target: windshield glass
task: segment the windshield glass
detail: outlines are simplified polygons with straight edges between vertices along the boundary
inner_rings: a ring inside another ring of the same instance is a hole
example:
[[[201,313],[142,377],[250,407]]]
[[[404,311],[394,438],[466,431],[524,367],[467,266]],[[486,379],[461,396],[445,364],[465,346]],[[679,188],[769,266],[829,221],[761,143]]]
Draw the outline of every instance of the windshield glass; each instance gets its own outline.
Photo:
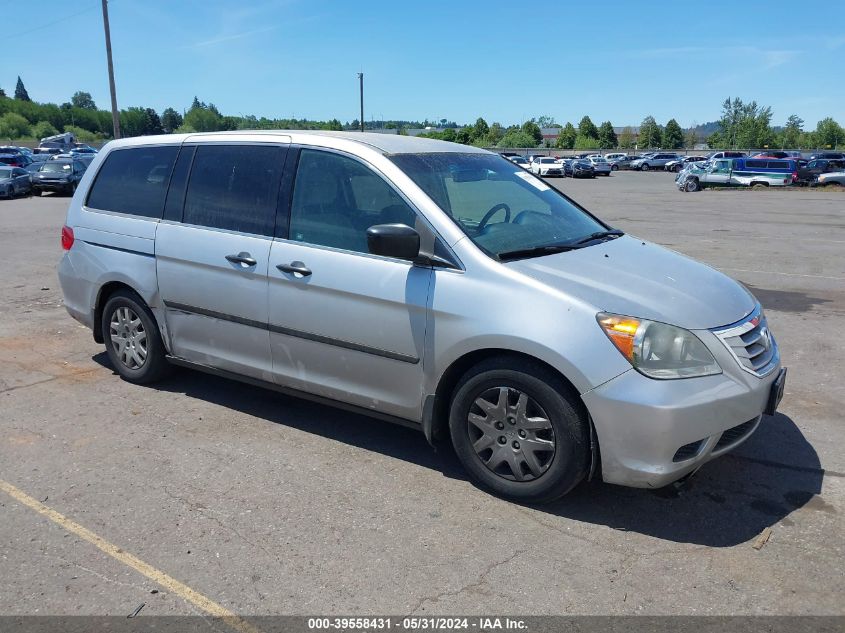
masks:
[[[497,155],[476,153],[427,153],[423,154],[396,154],[389,158],[432,198],[480,248],[492,256],[504,253],[549,245],[572,243],[608,228],[543,181]]]
[[[45,162],[40,168],[39,171],[46,172],[57,172],[70,171],[71,167],[70,163],[56,161]]]

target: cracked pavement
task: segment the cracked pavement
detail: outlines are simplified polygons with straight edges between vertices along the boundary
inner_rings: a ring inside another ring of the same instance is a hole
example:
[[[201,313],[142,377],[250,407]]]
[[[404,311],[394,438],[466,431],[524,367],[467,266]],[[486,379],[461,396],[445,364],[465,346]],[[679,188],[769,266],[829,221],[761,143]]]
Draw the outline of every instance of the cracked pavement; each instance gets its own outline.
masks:
[[[672,186],[672,174],[622,172],[598,181],[551,181],[615,226],[702,260],[745,282],[762,301],[790,372],[781,411],[735,452],[706,465],[681,492],[623,489],[592,481],[549,507],[524,507],[494,498],[471,486],[447,446],[433,452],[419,432],[206,375],[183,371],[157,387],[132,386],[113,375],[100,345],[63,310],[55,269],[67,199],[53,196],[0,202],[0,259],[6,272],[0,279],[0,478],[238,614],[437,614],[844,614],[845,466],[842,384],[845,340],[838,334],[845,311],[845,194],[814,191],[678,193]],[[143,615],[198,613],[194,607],[0,492],[0,614],[129,614],[145,601]],[[770,526],[771,539],[758,551],[751,544]]]

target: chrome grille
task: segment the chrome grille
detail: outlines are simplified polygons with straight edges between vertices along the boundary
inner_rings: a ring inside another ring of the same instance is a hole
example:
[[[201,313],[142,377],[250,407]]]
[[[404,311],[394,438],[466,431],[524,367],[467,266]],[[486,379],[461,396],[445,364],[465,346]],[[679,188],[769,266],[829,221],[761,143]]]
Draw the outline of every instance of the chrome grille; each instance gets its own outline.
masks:
[[[768,328],[767,321],[759,306],[754,311],[739,323],[720,329],[713,330],[717,337],[724,343],[743,369],[757,376],[763,376],[771,372],[777,365],[779,357],[776,341]]]

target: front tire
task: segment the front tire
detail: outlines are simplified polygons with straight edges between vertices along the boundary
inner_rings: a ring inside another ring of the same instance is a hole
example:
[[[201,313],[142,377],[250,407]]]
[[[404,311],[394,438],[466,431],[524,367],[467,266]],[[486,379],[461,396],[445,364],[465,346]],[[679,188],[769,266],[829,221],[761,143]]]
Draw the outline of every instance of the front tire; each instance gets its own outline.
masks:
[[[640,168],[641,171],[648,171],[650,170],[650,166],[646,163],[644,164],[642,164]]]
[[[496,495],[521,502],[548,502],[566,494],[584,478],[589,464],[589,424],[582,404],[571,388],[552,372],[538,364],[527,360],[500,358],[485,361],[470,370],[457,385],[450,407],[450,433],[457,456],[475,483]]]
[[[691,179],[686,181],[684,185],[684,190],[687,192],[696,192],[700,190],[700,184],[698,180],[694,179]]]
[[[162,379],[170,372],[171,366],[166,359],[166,353],[157,324],[150,310],[136,293],[126,290],[119,290],[110,296],[104,307],[101,322],[101,330],[107,353],[114,369],[127,381],[138,384],[147,384]]]
[[[611,171],[618,171],[619,167],[616,165],[611,165]]]

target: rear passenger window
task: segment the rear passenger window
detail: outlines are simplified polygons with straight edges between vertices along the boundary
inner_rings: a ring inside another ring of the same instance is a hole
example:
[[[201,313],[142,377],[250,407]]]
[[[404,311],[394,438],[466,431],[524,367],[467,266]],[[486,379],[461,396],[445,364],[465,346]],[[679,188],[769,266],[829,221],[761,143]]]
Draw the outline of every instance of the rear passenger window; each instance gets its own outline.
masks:
[[[746,167],[751,168],[764,168],[767,166],[767,162],[763,160],[749,160],[751,159],[745,161]]]
[[[272,236],[274,227],[277,203],[286,149],[276,146],[244,145],[200,145],[196,151],[188,185],[184,208],[183,222],[209,227],[254,234]]]
[[[160,146],[121,149],[110,152],[98,173],[87,199],[87,206],[96,209],[136,215],[153,218],[161,218],[169,176],[178,151],[178,146]]]
[[[290,240],[344,249],[364,253],[368,252],[366,231],[370,226],[387,223],[401,223],[414,227],[416,217],[414,212],[387,182],[360,162],[334,153],[306,149],[301,152],[294,188],[290,219]]]
[[[789,162],[785,161],[769,161],[767,165],[768,168],[779,169],[787,169],[790,167]]]

